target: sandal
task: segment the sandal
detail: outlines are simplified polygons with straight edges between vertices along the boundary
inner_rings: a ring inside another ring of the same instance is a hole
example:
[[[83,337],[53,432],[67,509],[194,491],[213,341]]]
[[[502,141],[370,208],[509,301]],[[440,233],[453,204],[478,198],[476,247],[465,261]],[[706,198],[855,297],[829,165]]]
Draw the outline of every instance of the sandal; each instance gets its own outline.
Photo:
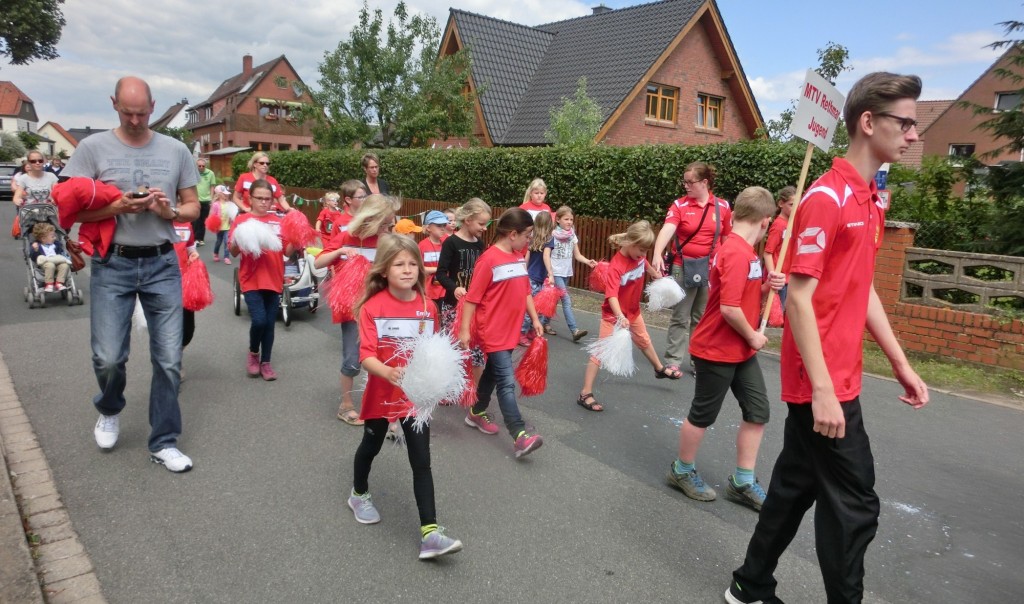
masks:
[[[592,393],[580,394],[576,402],[579,405],[590,411],[599,412],[603,411],[603,407],[594,397]],[[589,398],[592,402],[586,402]]]
[[[354,426],[360,426],[364,424],[364,421],[360,419],[358,414],[354,408],[344,409],[338,411],[337,418],[347,424]]]
[[[656,379],[663,379],[667,378],[673,380],[678,380],[683,376],[678,366],[672,365],[667,366],[663,366],[660,370],[656,369],[654,371]]]
[[[545,325],[544,328],[544,333],[552,336],[557,335],[557,332],[549,325]]]

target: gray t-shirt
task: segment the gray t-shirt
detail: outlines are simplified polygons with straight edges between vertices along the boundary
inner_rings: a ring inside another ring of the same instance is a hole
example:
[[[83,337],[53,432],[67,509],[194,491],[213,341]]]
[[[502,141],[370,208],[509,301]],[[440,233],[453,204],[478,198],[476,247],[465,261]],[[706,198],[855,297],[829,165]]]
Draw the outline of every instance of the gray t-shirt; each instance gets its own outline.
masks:
[[[39,178],[33,177],[27,173],[21,173],[13,178],[17,186],[25,190],[24,203],[42,203],[50,200],[52,187],[58,182],[57,176],[49,172],[43,172]]]
[[[139,148],[129,146],[119,140],[112,129],[86,138],[80,143],[62,173],[61,177],[89,177],[113,185],[125,192],[135,191],[142,187],[158,187],[170,198],[172,207],[177,204],[176,191],[197,185],[199,177],[197,167],[187,147],[181,142],[162,134],[154,133],[149,143]],[[163,219],[153,212],[148,212],[118,215],[114,243],[132,246],[149,246],[178,241],[170,220]]]

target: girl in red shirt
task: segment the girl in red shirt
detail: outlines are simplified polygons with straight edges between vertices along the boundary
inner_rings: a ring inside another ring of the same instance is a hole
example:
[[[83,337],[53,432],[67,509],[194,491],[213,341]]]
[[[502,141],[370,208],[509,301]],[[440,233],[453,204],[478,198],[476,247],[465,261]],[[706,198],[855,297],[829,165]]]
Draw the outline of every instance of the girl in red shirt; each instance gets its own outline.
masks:
[[[401,205],[396,198],[380,195],[371,195],[362,200],[359,209],[343,231],[338,231],[314,261],[316,269],[331,266],[332,272],[342,268],[344,258],[358,254],[373,262],[375,258],[378,237],[390,231],[395,221],[395,214]],[[340,324],[342,336],[342,358],[340,372],[341,401],[337,416],[339,420],[351,425],[362,425],[363,423],[355,409],[352,393],[355,378],[359,373],[359,332],[355,321],[342,321],[335,316],[333,321]],[[348,182],[342,188],[344,194]]]
[[[184,274],[187,266],[199,258],[192,223],[173,221],[172,225],[178,240],[173,244],[178,258],[180,271]],[[182,349],[188,346],[193,337],[195,328],[195,312],[183,308],[183,314]],[[185,372],[182,368],[182,377]]]
[[[777,193],[779,213],[772,222],[768,232],[763,255],[763,261],[767,272],[781,271],[778,261],[782,249],[784,233],[788,225],[788,221],[795,202],[796,189],[792,186],[786,186]],[[784,311],[787,292],[787,288],[783,287],[779,292],[780,303]]]
[[[446,293],[444,286],[437,281],[436,276],[442,242],[448,220],[444,213],[436,210],[431,210],[425,215],[423,223],[423,231],[427,236],[419,242],[419,249],[422,254],[424,265],[428,276],[427,283],[427,295],[434,301],[439,313]]]
[[[335,224],[342,213],[339,208],[339,204],[341,197],[339,193],[331,191],[324,194],[322,200],[323,208],[317,217],[314,228],[320,234],[321,242],[326,242],[333,233]]]
[[[529,185],[525,192],[523,202],[519,207],[528,212],[532,219],[541,211],[546,211],[554,217],[553,213],[549,205],[545,203],[547,192],[547,188],[545,182],[539,178],[535,178]]]
[[[278,252],[265,251],[258,256],[242,252],[234,240],[234,231],[240,225],[250,220],[257,220],[268,225],[279,235],[281,218],[277,214],[268,212],[274,200],[272,187],[268,182],[258,179],[249,186],[250,212],[239,215],[232,225],[229,235],[231,256],[241,256],[239,271],[239,282],[251,320],[247,364],[247,371],[250,378],[259,376],[266,381],[277,380],[277,375],[271,364],[271,356],[274,340],[275,324],[283,288],[284,270],[283,255],[293,254],[292,246],[282,241],[282,250]]]
[[[488,434],[494,434],[498,431],[487,415],[491,394],[497,389],[498,403],[507,428],[514,441],[515,456],[519,458],[539,448],[543,442],[541,435],[527,433],[515,396],[515,383],[512,364],[512,353],[518,342],[523,313],[528,312],[537,336],[543,337],[543,329],[533,305],[524,252],[532,237],[533,220],[525,210],[514,208],[503,213],[496,224],[496,242],[480,256],[475,265],[465,304],[462,322],[459,328],[459,342],[464,349],[469,349],[471,338],[471,326],[476,320],[477,333],[487,360],[477,387],[478,401],[467,413],[465,423]]]
[[[610,261],[605,283],[605,299],[603,304],[599,338],[605,338],[611,335],[616,325],[629,329],[632,340],[651,364],[658,379],[669,377],[657,354],[648,334],[640,309],[640,303],[644,288],[645,273],[656,279],[661,276],[647,261],[646,256],[656,238],[648,220],[643,220],[629,226],[626,232],[612,235],[608,240],[611,246],[618,249]],[[600,362],[592,356],[586,368],[583,387],[576,403],[589,411],[601,412],[604,408],[593,396],[593,386],[600,368]]]
[[[360,418],[365,421],[363,437],[355,455],[353,485],[348,504],[359,523],[375,524],[381,520],[369,493],[368,479],[373,460],[380,450],[390,421],[399,421],[404,432],[413,479],[414,493],[421,523],[420,559],[430,559],[460,551],[463,543],[445,535],[436,520],[434,490],[430,461],[430,428],[428,423],[419,431],[413,428],[415,409],[398,385],[408,360],[397,353],[402,343],[423,333],[439,331],[437,313],[425,290],[425,269],[417,245],[411,238],[393,235],[382,235],[375,260],[366,284],[366,291],[359,309],[359,359],[369,375],[363,397]]]

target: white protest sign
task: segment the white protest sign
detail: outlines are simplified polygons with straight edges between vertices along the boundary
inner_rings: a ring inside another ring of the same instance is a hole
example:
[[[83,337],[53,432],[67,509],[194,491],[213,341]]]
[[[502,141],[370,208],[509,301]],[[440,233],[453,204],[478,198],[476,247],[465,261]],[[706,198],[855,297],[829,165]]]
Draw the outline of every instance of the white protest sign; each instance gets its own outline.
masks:
[[[836,126],[842,113],[845,97],[826,80],[814,71],[809,69],[806,75],[798,106],[790,127],[791,134],[812,144],[826,152],[829,150]]]

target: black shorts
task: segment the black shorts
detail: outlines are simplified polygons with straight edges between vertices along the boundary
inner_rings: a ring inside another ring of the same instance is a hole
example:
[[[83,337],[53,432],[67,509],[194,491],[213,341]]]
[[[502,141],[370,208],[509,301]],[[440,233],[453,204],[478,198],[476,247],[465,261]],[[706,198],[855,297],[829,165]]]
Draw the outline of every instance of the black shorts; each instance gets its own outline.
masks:
[[[702,428],[710,427],[716,420],[727,392],[731,390],[738,401],[744,421],[757,424],[765,424],[769,422],[770,409],[764,378],[755,354],[748,360],[738,363],[727,363],[715,362],[693,357],[696,373],[696,383],[694,396],[687,419],[691,425]]]

